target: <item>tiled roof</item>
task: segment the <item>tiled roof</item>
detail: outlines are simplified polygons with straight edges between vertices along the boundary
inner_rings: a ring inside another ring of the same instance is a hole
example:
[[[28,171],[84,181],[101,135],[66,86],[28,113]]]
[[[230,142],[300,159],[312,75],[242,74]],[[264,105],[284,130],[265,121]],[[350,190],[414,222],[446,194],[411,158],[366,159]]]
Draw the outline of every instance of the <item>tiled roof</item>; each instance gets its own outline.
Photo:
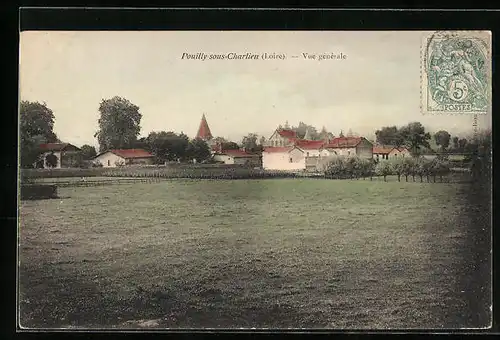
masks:
[[[294,144],[302,149],[313,150],[317,150],[321,148],[324,144],[324,141],[320,140],[296,140]]]
[[[328,144],[324,145],[324,148],[338,148],[351,147],[355,147],[361,142],[362,138],[363,137],[337,137],[339,138],[335,138],[328,143]]]
[[[296,132],[294,130],[286,129],[278,129],[277,131],[280,136],[291,139],[293,138],[293,139],[297,138]]]
[[[204,140],[209,140],[213,138],[213,136],[212,135],[204,114],[203,114],[198,131],[196,137]]]
[[[143,149],[112,149],[108,151],[111,152],[121,157],[126,159],[137,158],[145,158],[154,157],[152,154]]]
[[[404,147],[397,147],[384,145],[382,146],[378,145],[380,146],[374,146],[373,149],[373,153],[380,154],[387,154],[391,152],[391,151],[395,149],[399,151],[400,152],[408,151],[408,149]]]
[[[40,144],[39,146],[40,148],[43,152],[52,151],[61,151],[65,149],[69,146],[70,146],[75,149],[79,150],[80,149],[69,143],[48,143],[44,144]]]

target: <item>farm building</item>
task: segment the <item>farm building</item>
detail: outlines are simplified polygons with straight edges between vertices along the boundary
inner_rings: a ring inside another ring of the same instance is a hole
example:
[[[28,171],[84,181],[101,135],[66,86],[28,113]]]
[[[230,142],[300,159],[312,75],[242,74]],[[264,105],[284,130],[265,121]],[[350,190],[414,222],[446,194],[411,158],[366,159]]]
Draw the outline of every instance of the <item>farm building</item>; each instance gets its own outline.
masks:
[[[329,157],[334,155],[353,156],[358,156],[364,158],[372,158],[372,144],[363,137],[344,137],[340,138],[335,138],[331,140],[316,140],[294,139],[289,146],[273,146],[265,148],[262,154],[263,169],[284,170],[297,170],[316,171],[320,163],[322,158]]]
[[[333,139],[327,143],[322,146],[319,151],[321,157],[336,156],[357,156],[363,158],[373,158],[373,144],[364,137],[339,137]]]
[[[261,165],[260,154],[249,153],[243,150],[224,150],[222,151],[217,151],[213,154],[213,158],[215,161],[224,162],[224,164],[232,164],[247,165],[256,167]]]
[[[148,165],[153,164],[154,156],[145,150],[141,149],[112,149],[99,154],[93,159],[94,163],[100,163],[104,167],[115,167],[125,165],[134,165],[141,164]]]
[[[387,159],[397,157],[407,157],[411,156],[410,151],[404,147],[382,146],[374,146],[373,149],[373,158],[376,159]]]
[[[285,147],[268,147],[263,149],[262,156],[262,163],[263,169],[270,170],[280,170],[297,171],[306,169],[306,153],[300,148],[296,146],[287,146]]]
[[[38,159],[33,166],[36,168],[61,168],[76,167],[81,161],[81,150],[77,147],[69,143],[48,143],[39,145],[40,150],[41,152]],[[51,157],[55,161],[51,165]]]

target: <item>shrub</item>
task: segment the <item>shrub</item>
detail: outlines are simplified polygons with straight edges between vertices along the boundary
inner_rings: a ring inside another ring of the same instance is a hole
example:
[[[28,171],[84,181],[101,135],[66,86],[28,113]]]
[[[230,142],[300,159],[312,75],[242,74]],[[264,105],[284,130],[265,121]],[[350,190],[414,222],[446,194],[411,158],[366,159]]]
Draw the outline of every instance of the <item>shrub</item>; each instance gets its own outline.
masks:
[[[387,175],[391,175],[393,172],[393,170],[391,162],[388,160],[380,160],[377,164],[375,168],[375,173],[380,176],[382,176],[384,177],[384,181],[387,181],[386,177]]]
[[[408,183],[408,176],[411,175],[413,176],[413,181],[415,181],[415,162],[414,158],[410,157],[405,157],[407,158],[403,158],[402,165],[401,164],[402,168],[401,174],[405,176],[406,183],[407,181]]]
[[[436,176],[440,176],[440,181],[443,182],[443,176],[447,175],[450,173],[451,169],[450,162],[445,158],[437,158],[433,160],[432,160],[429,165],[429,174],[433,176],[433,182],[436,182]]]
[[[401,175],[403,174],[405,166],[403,158],[397,157],[390,159],[390,165],[392,169],[392,172],[397,175],[399,182],[401,179]]]

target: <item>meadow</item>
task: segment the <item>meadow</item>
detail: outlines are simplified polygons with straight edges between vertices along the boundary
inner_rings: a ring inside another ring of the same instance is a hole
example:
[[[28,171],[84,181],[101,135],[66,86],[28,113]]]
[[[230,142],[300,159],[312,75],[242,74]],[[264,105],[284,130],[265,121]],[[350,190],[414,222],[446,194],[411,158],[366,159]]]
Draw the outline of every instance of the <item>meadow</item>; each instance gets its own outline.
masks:
[[[204,180],[175,179],[152,183],[135,183],[90,187],[63,187],[58,189],[59,199],[22,201],[20,207],[19,287],[20,323],[22,327],[187,328],[231,328],[235,327],[364,329],[486,327],[490,320],[490,214],[484,209],[482,193],[468,183],[429,183],[388,181],[304,179]]]

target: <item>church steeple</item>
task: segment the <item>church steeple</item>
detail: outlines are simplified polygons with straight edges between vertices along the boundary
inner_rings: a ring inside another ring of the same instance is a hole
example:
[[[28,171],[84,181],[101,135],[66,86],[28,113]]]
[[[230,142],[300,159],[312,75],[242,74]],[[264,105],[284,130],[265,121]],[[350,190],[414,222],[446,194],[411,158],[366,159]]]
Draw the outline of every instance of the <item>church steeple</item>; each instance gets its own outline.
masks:
[[[196,137],[197,138],[207,141],[212,139],[213,138],[204,113],[203,113],[201,121],[199,127]]]

